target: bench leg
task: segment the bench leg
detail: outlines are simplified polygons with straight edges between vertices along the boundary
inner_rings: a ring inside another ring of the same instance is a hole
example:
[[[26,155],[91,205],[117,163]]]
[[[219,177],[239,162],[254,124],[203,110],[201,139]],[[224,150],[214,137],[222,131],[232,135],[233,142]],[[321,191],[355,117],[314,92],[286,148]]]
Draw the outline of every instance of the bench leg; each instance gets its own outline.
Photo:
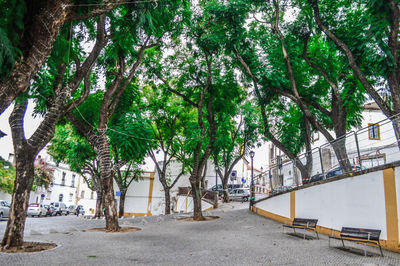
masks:
[[[343,239],[341,239],[343,247],[344,249],[345,247]]]
[[[317,238],[318,240],[319,238],[319,236],[317,231],[315,231]]]
[[[330,247],[330,240],[331,238],[329,236],[328,241],[328,247]]]
[[[294,234],[296,234],[296,231],[294,227],[293,226]]]
[[[366,251],[367,246],[365,242],[364,247],[365,245],[364,250],[364,255],[366,258],[367,254],[367,249]]]
[[[378,243],[380,251],[382,258],[384,256],[382,251],[380,243],[379,245]]]

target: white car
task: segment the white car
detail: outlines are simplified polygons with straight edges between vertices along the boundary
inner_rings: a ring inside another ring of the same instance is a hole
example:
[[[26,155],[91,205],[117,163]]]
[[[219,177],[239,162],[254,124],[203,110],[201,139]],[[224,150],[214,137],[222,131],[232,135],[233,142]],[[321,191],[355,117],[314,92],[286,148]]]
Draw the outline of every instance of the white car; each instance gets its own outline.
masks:
[[[235,200],[248,201],[250,197],[250,189],[248,188],[238,188],[230,191],[229,196],[230,200]]]
[[[52,202],[51,201],[50,206],[53,206],[56,212],[55,216],[60,215],[60,216],[63,215],[67,215],[69,214],[69,210],[66,205],[65,203],[61,202]]]
[[[47,212],[47,210],[44,206],[43,204],[35,203],[30,203],[27,210],[27,215],[32,217],[35,216],[39,217],[42,216],[46,216]]]
[[[10,204],[3,200],[0,200],[0,221],[3,217],[4,218],[9,216],[10,208]]]

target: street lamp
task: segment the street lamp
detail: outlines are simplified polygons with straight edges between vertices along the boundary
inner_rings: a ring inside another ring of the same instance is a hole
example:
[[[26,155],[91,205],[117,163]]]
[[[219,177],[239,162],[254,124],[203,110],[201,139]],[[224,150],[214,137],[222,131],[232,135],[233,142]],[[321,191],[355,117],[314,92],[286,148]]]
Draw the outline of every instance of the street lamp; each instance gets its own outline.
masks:
[[[254,151],[250,151],[249,153],[251,160],[251,186],[250,191],[251,189],[250,202],[250,209],[252,205],[253,207],[255,194],[254,191],[254,178],[253,163],[253,159],[255,155],[255,153]]]
[[[215,167],[216,176],[215,177],[216,184],[215,187],[218,194],[218,179],[217,181],[218,177],[218,170],[219,168],[217,164]]]

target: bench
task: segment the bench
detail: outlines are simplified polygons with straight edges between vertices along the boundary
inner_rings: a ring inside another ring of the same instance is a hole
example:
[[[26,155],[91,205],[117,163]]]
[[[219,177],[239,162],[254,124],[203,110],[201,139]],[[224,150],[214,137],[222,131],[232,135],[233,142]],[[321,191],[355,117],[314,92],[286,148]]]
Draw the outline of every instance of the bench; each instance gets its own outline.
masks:
[[[381,255],[383,258],[383,254],[382,249],[380,243],[380,238],[381,230],[373,229],[358,228],[342,227],[340,234],[340,237],[330,236],[329,237],[329,247],[330,245],[330,238],[334,239],[341,240],[343,245],[343,249],[344,247],[345,249],[344,240],[351,241],[359,243],[364,243],[365,246],[364,251],[364,256],[366,256],[367,255],[366,246],[368,244],[376,245],[380,250]]]
[[[284,228],[286,227],[291,228],[295,231],[293,232],[296,233],[296,229],[301,229],[310,231],[314,231],[316,234],[318,240],[319,238],[318,233],[316,229],[318,219],[314,219],[298,218],[294,218],[294,219],[291,225],[285,224],[283,224],[283,230],[285,234]],[[303,233],[305,240],[305,233]]]

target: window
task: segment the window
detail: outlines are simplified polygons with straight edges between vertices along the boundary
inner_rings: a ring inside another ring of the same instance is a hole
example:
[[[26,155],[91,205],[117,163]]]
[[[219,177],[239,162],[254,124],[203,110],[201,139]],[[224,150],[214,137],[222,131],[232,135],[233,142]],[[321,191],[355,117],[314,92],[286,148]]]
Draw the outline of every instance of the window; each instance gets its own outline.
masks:
[[[370,140],[380,140],[380,129],[379,124],[375,123],[377,124],[368,124],[368,135]]]
[[[85,191],[83,189],[81,192],[81,199],[84,199],[85,193]]]
[[[90,199],[94,199],[94,192],[92,190],[91,194]]]
[[[61,186],[65,186],[66,173],[64,172],[62,172],[62,175]]]
[[[73,200],[73,193],[70,193],[69,196],[69,202],[72,202]]]
[[[59,202],[62,202],[63,200],[63,194],[59,194]]]
[[[74,187],[75,181],[75,174],[73,174],[72,177],[71,183],[71,187]]]

